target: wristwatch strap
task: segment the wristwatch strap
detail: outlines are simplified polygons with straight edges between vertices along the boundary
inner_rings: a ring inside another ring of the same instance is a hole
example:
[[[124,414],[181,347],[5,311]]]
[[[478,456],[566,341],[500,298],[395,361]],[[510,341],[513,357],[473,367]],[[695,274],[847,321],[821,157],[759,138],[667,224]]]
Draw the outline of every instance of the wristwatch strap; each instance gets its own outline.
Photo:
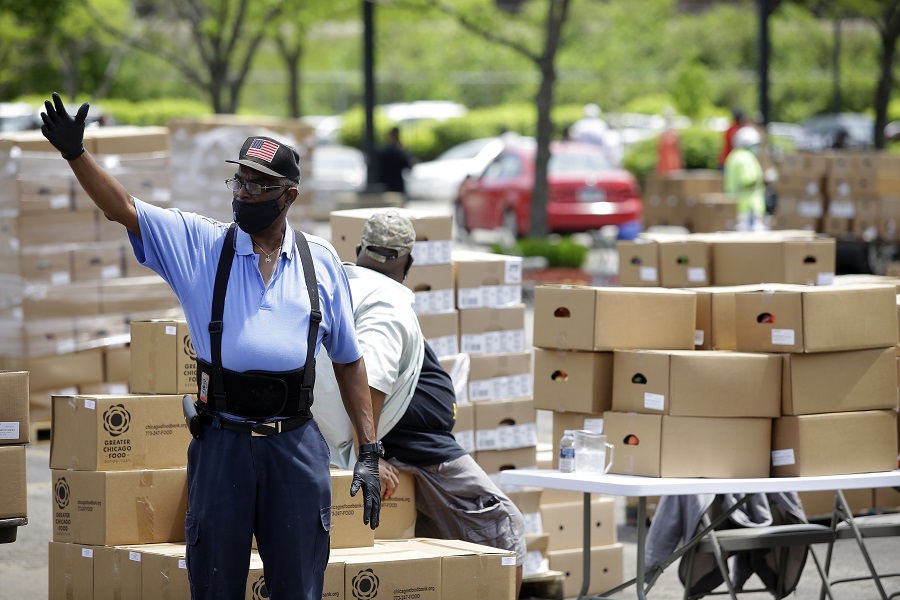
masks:
[[[381,442],[362,444],[359,448],[359,453],[366,452],[374,452],[380,457],[384,458],[384,450],[383,446]]]

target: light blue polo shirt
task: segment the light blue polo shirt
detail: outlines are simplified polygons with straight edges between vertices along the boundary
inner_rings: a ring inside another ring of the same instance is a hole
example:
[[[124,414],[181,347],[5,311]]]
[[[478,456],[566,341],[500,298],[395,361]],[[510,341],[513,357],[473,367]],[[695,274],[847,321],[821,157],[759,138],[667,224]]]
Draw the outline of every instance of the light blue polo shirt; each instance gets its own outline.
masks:
[[[222,359],[223,367],[238,372],[261,370],[273,372],[288,371],[304,367],[309,327],[310,303],[300,259],[296,251],[293,231],[288,225],[276,271],[267,286],[263,282],[250,236],[238,228],[235,237],[235,255],[228,284],[223,316]],[[128,233],[137,260],[157,273],[171,286],[183,308],[195,351],[200,359],[211,362],[211,348],[208,330],[216,270],[228,225],[193,213],[160,208],[134,198],[142,237]],[[317,278],[322,321],[319,329],[316,353],[323,344],[334,363],[345,364],[358,360],[362,354],[356,339],[350,289],[346,274],[332,246],[321,238],[307,235]]]

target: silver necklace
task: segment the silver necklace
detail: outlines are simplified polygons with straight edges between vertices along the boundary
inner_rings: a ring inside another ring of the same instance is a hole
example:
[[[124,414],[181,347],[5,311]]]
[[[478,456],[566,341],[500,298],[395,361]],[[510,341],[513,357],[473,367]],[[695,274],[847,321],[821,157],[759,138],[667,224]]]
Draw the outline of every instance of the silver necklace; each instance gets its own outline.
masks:
[[[281,247],[283,244],[284,236],[284,232],[283,232],[281,244],[274,250],[267,253],[257,242],[253,241],[254,246],[260,250],[265,256],[265,263],[271,263],[271,255],[275,254],[278,250],[280,253]]]

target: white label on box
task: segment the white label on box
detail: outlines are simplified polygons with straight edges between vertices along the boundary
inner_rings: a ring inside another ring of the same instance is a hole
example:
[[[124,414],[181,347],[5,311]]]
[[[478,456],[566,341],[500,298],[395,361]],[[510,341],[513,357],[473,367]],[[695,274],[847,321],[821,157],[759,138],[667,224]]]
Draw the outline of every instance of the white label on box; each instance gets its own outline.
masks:
[[[484,304],[482,288],[462,288],[458,290],[458,304],[460,309],[473,308],[481,308]]]
[[[521,284],[522,280],[522,258],[511,258],[506,260],[504,281],[508,284]]]
[[[84,401],[84,406],[86,409],[95,410],[96,408],[96,403],[93,399],[89,399],[87,397]]]
[[[522,352],[526,350],[525,343],[525,331],[520,329],[502,332],[500,353],[507,353]]]
[[[472,355],[479,355],[485,353],[485,341],[482,334],[465,334],[461,336],[461,348],[462,352]]]
[[[15,421],[8,422],[0,422],[0,439],[5,440],[14,440],[19,438],[19,422]]]
[[[639,270],[639,279],[642,281],[656,282],[658,277],[657,276],[657,267],[652,267],[642,266]]]
[[[469,401],[487,400],[492,399],[493,385],[491,380],[481,380],[479,381],[473,381],[469,383],[468,390],[469,391],[468,396]]]
[[[820,202],[811,200],[805,200],[799,202],[797,206],[797,212],[799,216],[806,218],[820,218],[822,215],[822,205]]]
[[[178,568],[183,570],[187,570],[186,564],[186,560],[184,559],[179,559],[178,562]]]
[[[665,395],[650,393],[644,393],[644,408],[654,410],[663,411],[665,407]]]
[[[50,280],[52,284],[57,285],[62,285],[70,283],[71,279],[70,273],[67,271],[59,271],[51,273]]]
[[[695,339],[694,346],[701,346],[704,344],[705,334],[704,330],[695,330]]]
[[[706,269],[703,267],[689,267],[687,270],[687,278],[689,282],[706,282]]]
[[[141,562],[141,556],[142,556],[140,552],[130,551],[129,554],[129,560],[133,561],[134,562]]]
[[[516,556],[502,556],[501,559],[501,566],[516,566]]]
[[[806,184],[806,191],[809,196],[814,196],[818,195],[819,190],[817,184],[811,181]]]
[[[839,218],[852,218],[855,214],[855,207],[852,201],[847,200],[843,201],[836,201],[829,204],[829,214],[834,217]]]
[[[538,575],[547,572],[549,569],[549,560],[539,551],[535,550],[526,552],[523,564],[523,576],[528,577]]]
[[[845,182],[840,182],[837,187],[837,191],[839,196],[850,196],[850,188],[849,184]],[[852,203],[851,206],[852,208]],[[837,216],[839,215],[834,215]]]
[[[457,442],[467,453],[472,454],[475,450],[474,430],[467,430],[463,431],[454,431],[453,435]]]
[[[603,433],[604,422],[604,418],[585,418],[583,424],[584,429],[597,433]]]
[[[822,272],[817,274],[817,286],[832,285],[834,282],[834,272]]]
[[[541,514],[539,511],[534,513],[523,513],[523,517],[525,523],[524,534],[532,534],[539,535],[543,534],[543,530]]]
[[[176,335],[177,329],[177,327],[172,325],[167,325],[165,328],[165,335],[169,335],[173,336]]]
[[[795,345],[795,332],[791,329],[773,329],[771,332],[771,343],[774,345]]]
[[[108,265],[101,268],[101,279],[109,279],[116,278],[120,277],[121,273],[120,267],[117,265]]]
[[[93,558],[93,550],[90,548],[82,548],[81,555],[85,558]]]
[[[451,261],[451,250],[452,244],[450,240],[439,240],[435,241],[421,241],[415,242],[412,253],[416,265],[421,266],[439,264],[449,264]]]
[[[511,449],[517,447],[517,426],[502,426],[497,428],[498,445],[498,449]]]
[[[68,208],[70,204],[70,199],[68,194],[59,194],[51,196],[50,201],[50,207],[53,209],[61,209]]]
[[[489,430],[477,430],[475,438],[476,450],[496,450],[501,449],[501,442],[500,435],[497,429],[491,429]]]
[[[786,449],[784,450],[773,450],[771,453],[772,466],[774,467],[791,465],[795,464],[794,449]]]
[[[56,345],[58,354],[67,354],[75,351],[76,347],[75,340],[71,339],[64,339],[59,341]]]
[[[429,339],[428,341],[437,356],[440,357],[452,356],[459,353],[456,335],[449,335]]]

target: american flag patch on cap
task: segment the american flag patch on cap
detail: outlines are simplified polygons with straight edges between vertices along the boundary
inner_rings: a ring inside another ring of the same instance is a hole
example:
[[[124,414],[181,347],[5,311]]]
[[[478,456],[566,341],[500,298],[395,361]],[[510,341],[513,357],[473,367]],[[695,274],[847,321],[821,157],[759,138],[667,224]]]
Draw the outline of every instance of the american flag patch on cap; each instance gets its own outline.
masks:
[[[250,145],[246,152],[246,157],[259,157],[267,162],[271,162],[279,148],[279,144],[273,142],[268,140],[256,138]]]

